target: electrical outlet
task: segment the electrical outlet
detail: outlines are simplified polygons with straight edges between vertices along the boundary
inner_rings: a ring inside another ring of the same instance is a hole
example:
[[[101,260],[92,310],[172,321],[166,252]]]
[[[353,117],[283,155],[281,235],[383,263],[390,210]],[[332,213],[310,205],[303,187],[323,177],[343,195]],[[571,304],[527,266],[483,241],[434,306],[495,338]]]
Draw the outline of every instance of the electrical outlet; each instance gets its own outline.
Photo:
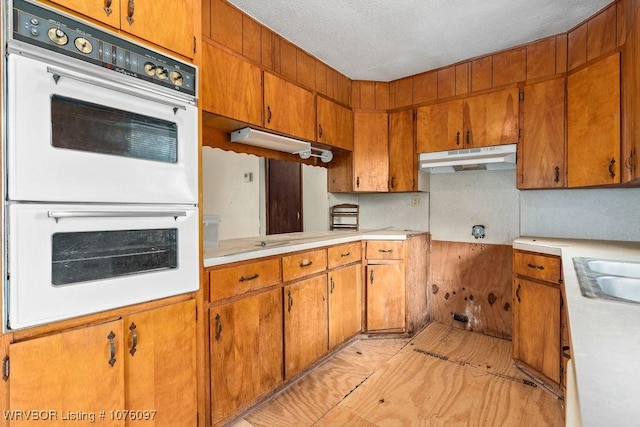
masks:
[[[419,195],[415,195],[413,196],[412,197],[412,207],[416,207],[420,206],[420,197]]]

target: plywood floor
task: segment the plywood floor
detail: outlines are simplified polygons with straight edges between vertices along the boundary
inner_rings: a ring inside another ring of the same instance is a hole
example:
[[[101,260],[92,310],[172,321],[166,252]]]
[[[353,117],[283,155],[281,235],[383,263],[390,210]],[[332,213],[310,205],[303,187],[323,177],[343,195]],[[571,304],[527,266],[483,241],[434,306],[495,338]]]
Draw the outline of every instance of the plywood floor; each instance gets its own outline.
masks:
[[[528,380],[526,376],[513,366],[510,342],[432,322],[412,339],[385,339],[356,341],[235,423],[235,427],[268,426],[482,426],[564,426],[562,401]]]

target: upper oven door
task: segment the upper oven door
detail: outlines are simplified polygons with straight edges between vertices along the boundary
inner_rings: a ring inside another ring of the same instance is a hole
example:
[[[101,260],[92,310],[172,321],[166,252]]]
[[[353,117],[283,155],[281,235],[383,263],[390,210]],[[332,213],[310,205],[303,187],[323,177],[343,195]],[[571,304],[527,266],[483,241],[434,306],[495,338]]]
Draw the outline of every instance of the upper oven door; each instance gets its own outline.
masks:
[[[95,76],[82,74],[58,65],[53,65],[12,53],[8,59],[8,139],[7,158],[9,199],[19,201],[52,201],[77,202],[197,204],[197,107],[185,101],[160,95]]]
[[[198,229],[198,210],[193,206],[94,205],[11,203],[8,208],[8,254],[8,316],[10,329],[17,329],[98,312],[198,290],[199,284]]]

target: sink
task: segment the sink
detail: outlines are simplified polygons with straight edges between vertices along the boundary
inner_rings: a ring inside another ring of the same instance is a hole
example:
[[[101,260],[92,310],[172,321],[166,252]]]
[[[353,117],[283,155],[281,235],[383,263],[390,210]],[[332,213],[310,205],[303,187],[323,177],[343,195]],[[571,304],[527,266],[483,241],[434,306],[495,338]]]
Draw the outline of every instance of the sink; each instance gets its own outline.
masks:
[[[598,260],[591,260],[587,262],[588,267],[593,271],[606,274],[619,276],[630,277],[640,279],[640,263],[616,261]]]
[[[640,262],[586,258],[573,258],[574,266],[576,271],[581,292],[583,296],[591,298],[629,303],[640,304]]]
[[[613,297],[620,298],[631,301],[640,302],[640,278],[623,277],[615,276],[600,276],[595,279],[604,293]]]

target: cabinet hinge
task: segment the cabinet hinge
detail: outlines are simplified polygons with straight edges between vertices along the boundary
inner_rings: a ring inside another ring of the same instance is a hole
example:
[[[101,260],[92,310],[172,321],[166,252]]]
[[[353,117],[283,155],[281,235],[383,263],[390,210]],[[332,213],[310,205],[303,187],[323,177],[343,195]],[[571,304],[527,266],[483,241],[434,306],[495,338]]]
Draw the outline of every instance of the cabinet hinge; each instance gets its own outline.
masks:
[[[6,356],[3,358],[2,367],[2,378],[5,382],[8,381],[10,374],[10,360],[8,355],[4,355]]]
[[[524,92],[519,92],[519,99],[520,101],[524,101]]]

